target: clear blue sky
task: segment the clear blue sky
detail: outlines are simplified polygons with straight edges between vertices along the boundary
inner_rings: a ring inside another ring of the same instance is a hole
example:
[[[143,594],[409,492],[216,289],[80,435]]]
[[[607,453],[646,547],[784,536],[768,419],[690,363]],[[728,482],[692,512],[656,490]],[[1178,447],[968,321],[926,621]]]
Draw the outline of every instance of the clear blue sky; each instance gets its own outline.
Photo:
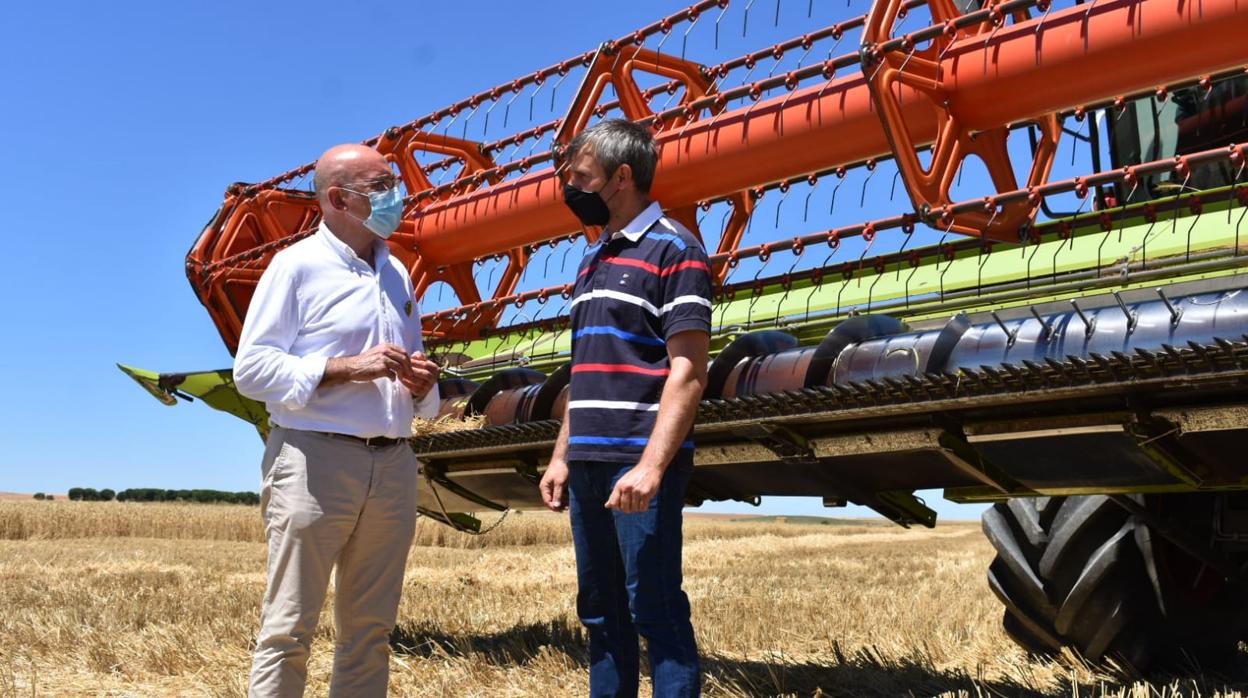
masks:
[[[0,110],[0,187],[7,199],[3,236],[12,263],[0,279],[1,365],[5,371],[5,399],[0,410],[0,490],[64,492],[68,487],[202,487],[256,490],[261,444],[249,426],[199,405],[165,409],[113,368],[117,361],[160,371],[227,367],[231,360],[184,278],[183,257],[231,181],[257,181],[313,159],[328,145],[365,138],[477,91],[594,47],[687,5],[660,0],[619,3],[553,1],[545,2],[396,3],[392,2],[20,3],[7,7],[0,25],[0,64],[6,66],[4,110]],[[778,29],[773,0],[758,0],[750,16],[751,37],[742,41],[742,0],[721,27],[721,51],[708,57],[693,51],[710,43],[708,17],[689,56],[709,63],[832,23],[848,13],[843,0],[814,0],[815,20],[806,20],[808,0],[783,0]],[[771,513],[824,513],[815,500],[774,500],[763,505]],[[938,505],[943,517],[973,518],[980,509]],[[679,51],[680,36],[675,34],[665,50]],[[865,12],[866,2],[854,0],[852,12]],[[735,503],[714,510],[746,510]]]

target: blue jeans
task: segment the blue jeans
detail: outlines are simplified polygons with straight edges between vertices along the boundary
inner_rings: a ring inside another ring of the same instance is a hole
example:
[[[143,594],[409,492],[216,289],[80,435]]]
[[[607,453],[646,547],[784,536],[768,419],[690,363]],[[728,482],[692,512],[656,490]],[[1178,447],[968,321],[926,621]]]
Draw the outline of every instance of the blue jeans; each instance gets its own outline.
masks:
[[[624,698],[637,696],[639,683],[638,634],[646,638],[655,698],[681,697],[690,698],[700,695],[700,670],[688,599],[682,588],[682,512],[684,493],[693,470],[691,451],[682,451],[666,469],[659,491],[645,512],[626,514],[604,508],[615,483],[634,466],[627,463],[577,461],[570,463],[570,515],[578,570],[577,612],[590,637],[590,698]]]

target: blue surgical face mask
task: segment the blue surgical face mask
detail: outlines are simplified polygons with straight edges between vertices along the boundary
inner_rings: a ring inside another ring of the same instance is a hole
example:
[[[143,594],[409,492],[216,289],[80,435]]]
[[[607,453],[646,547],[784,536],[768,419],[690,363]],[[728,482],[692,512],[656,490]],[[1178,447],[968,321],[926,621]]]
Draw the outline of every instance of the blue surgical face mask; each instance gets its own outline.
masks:
[[[395,186],[382,191],[365,193],[347,189],[355,193],[368,196],[371,208],[371,213],[363,222],[364,226],[380,238],[384,240],[390,237],[400,224],[403,208],[403,201],[399,187]]]

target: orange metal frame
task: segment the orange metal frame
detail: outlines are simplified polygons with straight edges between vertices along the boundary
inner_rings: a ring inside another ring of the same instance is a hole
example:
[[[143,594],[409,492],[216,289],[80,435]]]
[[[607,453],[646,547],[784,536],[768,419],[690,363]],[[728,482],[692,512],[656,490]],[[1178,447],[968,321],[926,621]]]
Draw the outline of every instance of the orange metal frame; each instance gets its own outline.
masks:
[[[916,212],[934,225],[966,234],[1013,240],[1034,215],[1034,205],[1022,202],[954,214],[948,210],[950,181],[967,155],[981,157],[998,192],[1019,188],[1003,142],[1009,127],[1026,122],[1039,123],[1044,138],[1024,186],[1035,187],[1046,181],[1060,130],[1057,112],[1244,65],[1242,37],[1248,34],[1248,14],[1236,0],[1104,0],[1027,19],[1010,1],[989,6],[988,21],[960,27],[951,0],[928,0],[938,31],[889,38],[903,4],[897,0],[879,0],[866,19],[861,73],[835,78],[835,64],[824,64],[828,81],[728,111],[699,66],[621,41],[548,70],[564,72],[578,61],[588,66],[587,76],[554,140],[564,144],[598,112],[604,84],[613,82],[625,115],[636,120],[654,115],[632,75],[639,70],[678,80],[685,89],[683,113],[660,124],[661,159],[654,186],[657,199],[695,231],[696,206],[730,197],[736,205],[729,229],[722,236],[719,253],[735,251],[752,209],[751,189],[887,156],[895,157]],[[483,305],[470,269],[476,259],[503,254],[509,261],[493,297],[510,295],[534,245],[578,233],[581,226],[562,204],[560,174],[551,165],[531,172],[531,161],[520,163],[523,176],[504,181],[481,144],[422,132],[408,125],[369,141],[395,163],[413,197],[403,223],[389,244],[409,267],[419,294],[436,281],[447,281],[465,305]],[[318,219],[314,201],[305,193],[263,186],[234,186],[227,193],[224,205],[187,256],[187,274],[232,352],[253,287],[270,256],[290,241],[306,234]],[[465,164],[453,186],[433,188],[414,156],[421,151],[451,155]],[[497,321],[501,308],[490,306],[451,330],[468,337]],[[932,163],[923,168],[915,152],[931,145]]]
[[[896,19],[902,15],[902,0],[885,0],[874,5],[864,29],[864,71],[886,135],[919,218],[935,223],[932,211],[950,203],[950,191],[962,163],[970,154],[981,158],[998,193],[1018,188],[1007,146],[1010,125],[1002,124],[976,132],[966,127],[966,116],[953,109],[951,81],[945,81],[943,60],[956,41],[988,35],[1004,24],[1005,16],[999,11],[991,13],[991,19],[962,29],[953,24],[960,13],[952,0],[928,0],[933,20],[946,28],[924,49],[918,49],[912,36],[900,39],[904,50],[883,52],[879,46],[891,40]],[[1001,212],[993,205],[983,210],[947,216],[939,224],[952,232],[1007,240],[1018,237],[1019,227],[1034,220],[1035,208],[1024,201],[1007,204]],[[931,162],[926,168],[920,164],[916,144],[905,121],[899,96],[903,86],[915,90],[928,100],[937,114],[938,129],[931,145]],[[1050,173],[1061,132],[1061,121],[1055,112],[1034,117],[1041,135],[1027,183],[1030,188],[1044,183]],[[1013,13],[1016,25],[1028,21],[1026,10]]]

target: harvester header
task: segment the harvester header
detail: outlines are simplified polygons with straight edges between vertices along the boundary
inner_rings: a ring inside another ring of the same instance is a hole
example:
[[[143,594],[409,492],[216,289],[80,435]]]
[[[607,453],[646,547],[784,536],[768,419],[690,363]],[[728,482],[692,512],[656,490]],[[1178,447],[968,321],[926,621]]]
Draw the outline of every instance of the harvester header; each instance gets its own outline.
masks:
[[[616,114],[651,125],[657,131],[662,154],[653,192],[671,214],[708,239],[698,211],[722,201],[733,208],[715,246],[722,279],[731,258],[761,253],[741,246],[758,198],[771,189],[819,185],[858,165],[872,169],[885,158],[894,158],[911,203],[910,219],[946,231],[1012,242],[1023,239],[1042,204],[1061,133],[1059,118],[1082,119],[1098,106],[1121,110],[1131,96],[1152,95],[1243,68],[1239,44],[1248,22],[1231,0],[1191,4],[1134,0],[1054,8],[1050,3],[1013,0],[960,14],[952,2],[912,2],[877,3],[870,12],[709,67],[643,45],[699,21],[707,12],[727,10],[727,3],[703,2],[598,48],[386,131],[366,141],[392,160],[406,188],[408,208],[392,246],[409,267],[420,295],[436,282],[446,282],[456,294],[460,321],[440,324],[435,336],[472,337],[501,321],[500,299],[511,296],[537,247],[583,234],[594,239],[563,206],[556,152],[593,118]],[[230,186],[223,205],[187,256],[188,277],[232,350],[258,273],[276,251],[313,231],[317,220],[314,200],[292,184],[312,172],[310,163],[259,184]],[[465,139],[470,120],[505,122],[524,91],[554,93],[577,72],[581,79],[564,116],[489,143]],[[992,191],[976,203],[955,207],[950,188],[969,154],[984,162]],[[829,52],[859,33],[859,48],[761,79],[760,61],[780,62],[786,54]],[[1014,162],[1006,146],[1008,132],[1027,123],[1036,123],[1040,138],[1030,163]],[[492,288],[483,288],[473,269],[500,255],[507,261]],[[930,7],[930,26],[894,36],[906,16]],[[639,75],[657,76],[658,84],[642,89]],[[435,185],[434,173],[452,171],[452,180]],[[665,109],[651,106],[658,98],[678,96]],[[930,147],[930,162],[924,167],[916,151]],[[727,87],[728,78],[745,72],[739,85]],[[1020,184],[1014,169],[1028,173]],[[609,86],[619,98],[606,99]]]

